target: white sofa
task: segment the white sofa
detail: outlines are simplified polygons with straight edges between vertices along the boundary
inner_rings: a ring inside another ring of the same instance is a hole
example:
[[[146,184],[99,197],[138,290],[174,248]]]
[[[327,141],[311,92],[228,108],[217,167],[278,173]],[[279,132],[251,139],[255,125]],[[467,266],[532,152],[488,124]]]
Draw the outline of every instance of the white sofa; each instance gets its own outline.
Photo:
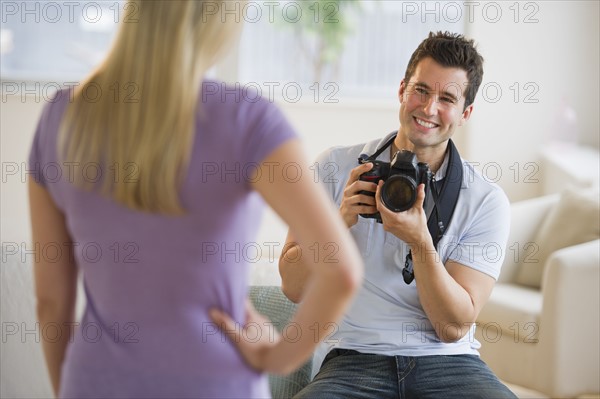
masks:
[[[600,324],[599,319],[600,287],[600,243],[599,239],[557,250],[545,262],[540,289],[518,284],[520,268],[528,267],[528,261],[535,261],[536,237],[559,202],[560,194],[512,203],[511,229],[506,256],[500,278],[493,291],[490,299],[479,315],[476,337],[482,343],[481,356],[502,380],[538,391],[550,397],[574,397],[592,394],[597,395],[600,390]],[[595,224],[596,231],[598,222],[595,217],[588,221]],[[557,229],[554,234],[563,235],[562,229]]]

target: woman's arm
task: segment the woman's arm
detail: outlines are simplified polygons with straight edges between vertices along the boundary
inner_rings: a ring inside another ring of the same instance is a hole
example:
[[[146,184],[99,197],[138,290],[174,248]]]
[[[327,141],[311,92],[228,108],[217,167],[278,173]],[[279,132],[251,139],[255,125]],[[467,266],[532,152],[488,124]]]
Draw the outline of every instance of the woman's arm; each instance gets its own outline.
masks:
[[[304,251],[310,250],[310,248],[302,248],[297,242],[291,230],[290,229],[287,236],[283,251],[279,260],[279,271],[282,278],[282,291],[293,303],[299,303],[302,299],[307,283],[310,279],[310,274],[311,266],[307,265],[308,257],[304,257],[298,256]],[[374,191],[377,186],[373,183],[359,180],[360,175],[368,171],[373,167],[373,163],[366,163],[353,168],[344,188],[340,207],[338,211],[348,229],[356,224],[361,213],[371,214],[376,212],[375,198],[361,193],[364,191]]]
[[[72,252],[73,244],[66,227],[64,216],[55,205],[47,190],[30,178],[29,185],[29,195],[32,230],[32,242],[35,253],[34,263],[35,292],[37,300],[37,313],[40,331],[46,331],[45,327],[49,322],[60,327],[61,333],[59,337],[54,336],[54,328],[48,330],[53,331],[53,337],[47,337],[42,333],[42,345],[54,392],[58,396],[59,389],[61,368],[64,358],[67,345],[71,337],[72,329],[72,324],[75,320],[75,311],[77,271]],[[53,254],[52,259],[45,259],[44,254],[48,245],[57,246],[63,250],[61,255],[57,260]]]
[[[289,373],[303,364],[310,356],[319,342],[323,340],[333,329],[331,323],[336,323],[342,316],[362,280],[363,266],[361,257],[338,211],[328,198],[319,183],[314,181],[300,143],[295,139],[282,144],[262,162],[270,166],[277,165],[281,171],[285,165],[294,163],[300,166],[302,173],[300,179],[291,181],[282,173],[267,174],[263,172],[264,177],[253,183],[253,187],[263,196],[268,203],[290,227],[302,247],[310,247],[316,250],[299,256],[310,256],[310,280],[302,301],[290,323],[295,323],[300,334],[299,339],[293,342],[281,339],[259,345],[244,341],[231,332],[230,335],[246,360],[252,367],[273,373]],[[232,319],[220,312],[214,312],[213,317],[216,322],[227,327],[225,331],[234,329]]]

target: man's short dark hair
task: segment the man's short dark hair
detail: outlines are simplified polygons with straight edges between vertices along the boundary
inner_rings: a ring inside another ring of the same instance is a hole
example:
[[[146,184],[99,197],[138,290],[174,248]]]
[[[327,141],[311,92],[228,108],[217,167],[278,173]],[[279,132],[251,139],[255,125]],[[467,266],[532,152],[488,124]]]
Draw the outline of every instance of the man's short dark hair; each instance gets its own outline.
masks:
[[[462,35],[454,33],[440,31],[436,33],[430,32],[428,37],[422,42],[413,53],[409,61],[404,79],[407,84],[414,73],[419,62],[425,58],[430,57],[439,64],[445,67],[453,67],[463,69],[467,74],[468,83],[465,93],[465,108],[473,103],[477,92],[483,77],[483,58],[477,51],[473,40],[468,40]]]

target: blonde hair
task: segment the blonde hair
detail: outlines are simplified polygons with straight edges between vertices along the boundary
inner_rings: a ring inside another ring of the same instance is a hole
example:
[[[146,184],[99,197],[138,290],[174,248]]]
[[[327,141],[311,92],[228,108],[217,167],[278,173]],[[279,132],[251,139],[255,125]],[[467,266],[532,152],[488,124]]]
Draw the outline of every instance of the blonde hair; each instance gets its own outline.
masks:
[[[92,163],[100,164],[103,173],[100,191],[127,207],[137,210],[168,214],[185,214],[179,198],[180,187],[190,160],[200,85],[206,72],[215,62],[239,31],[239,25],[231,15],[226,18],[218,11],[224,8],[224,2],[189,0],[130,0],[124,8],[127,12],[112,49],[103,64],[75,89],[72,102],[67,109],[60,128],[59,153],[62,159],[81,165]],[[79,178],[73,183],[89,190],[96,186]]]

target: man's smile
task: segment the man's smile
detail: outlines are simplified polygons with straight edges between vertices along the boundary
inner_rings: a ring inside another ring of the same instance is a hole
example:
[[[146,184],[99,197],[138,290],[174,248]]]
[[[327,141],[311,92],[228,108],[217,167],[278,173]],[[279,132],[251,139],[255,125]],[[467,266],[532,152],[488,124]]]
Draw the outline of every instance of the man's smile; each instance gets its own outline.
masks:
[[[415,117],[413,115],[413,118],[417,124],[426,128],[435,128],[440,126],[439,124]]]

